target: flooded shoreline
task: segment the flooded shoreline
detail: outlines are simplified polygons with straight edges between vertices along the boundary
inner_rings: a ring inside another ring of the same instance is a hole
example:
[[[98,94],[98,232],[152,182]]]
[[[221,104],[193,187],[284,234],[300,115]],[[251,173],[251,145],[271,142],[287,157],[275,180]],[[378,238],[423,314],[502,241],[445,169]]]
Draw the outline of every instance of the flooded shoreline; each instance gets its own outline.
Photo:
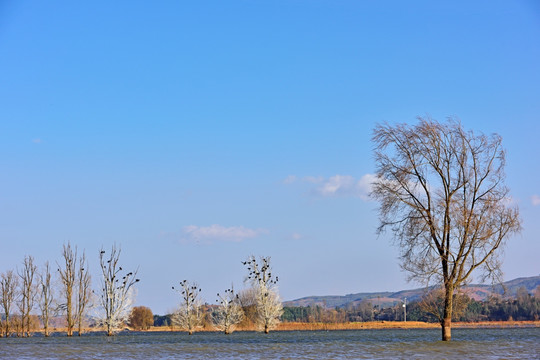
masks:
[[[276,331],[266,335],[249,331],[239,331],[227,336],[216,332],[200,332],[190,336],[181,332],[123,332],[113,337],[108,337],[103,333],[90,333],[86,336],[69,338],[60,334],[47,338],[40,336],[25,338],[8,338],[0,339],[0,358],[5,359],[104,359],[141,359],[145,358],[160,359],[205,359],[209,358],[232,359],[361,359],[423,358],[438,359],[458,358],[479,359],[494,359],[499,358],[514,359],[535,358],[540,351],[540,327],[527,328],[472,329],[460,328],[454,329],[452,342],[441,342],[439,329],[380,329],[317,331]]]
[[[329,331],[352,330],[365,330],[388,329],[404,330],[411,329],[440,329],[440,324],[423,322],[411,321],[406,322],[400,321],[372,321],[368,322],[340,323],[312,323],[286,322],[280,323],[274,331]],[[477,329],[522,328],[540,328],[540,321],[495,321],[491,322],[454,322],[451,329]],[[163,326],[161,327],[152,327],[146,330],[124,329],[122,333],[136,332],[145,333],[151,333],[156,332],[165,333],[169,332],[174,333],[181,333],[185,331],[177,327]],[[99,328],[86,328],[82,336],[104,332],[106,330]],[[234,330],[236,332],[258,332],[255,327],[241,327]],[[66,336],[66,330],[57,328],[49,331],[55,336]],[[214,328],[206,328],[202,327],[195,332],[213,332],[220,333]],[[31,336],[42,336],[42,331],[37,331]],[[78,337],[76,332],[74,337]]]

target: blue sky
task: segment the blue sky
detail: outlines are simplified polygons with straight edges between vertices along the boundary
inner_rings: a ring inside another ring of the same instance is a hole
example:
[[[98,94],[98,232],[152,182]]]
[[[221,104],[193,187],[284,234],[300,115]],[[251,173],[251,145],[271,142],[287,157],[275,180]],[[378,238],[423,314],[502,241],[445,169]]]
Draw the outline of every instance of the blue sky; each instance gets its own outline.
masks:
[[[507,278],[539,275],[540,179],[540,7],[536,1],[246,1],[181,2],[105,1],[0,1],[0,237],[2,245],[2,271],[15,268],[28,253],[40,263],[60,260],[62,244],[68,241],[88,252],[97,288],[98,250],[116,243],[122,246],[122,260],[126,268],[140,268],[137,304],[149,306],[158,314],[172,310],[179,301],[170,287],[185,278],[200,283],[205,300],[213,304],[216,294],[232,284],[241,289],[245,271],[240,262],[251,254],[271,256],[284,300],[307,296],[413,288],[399,268],[396,251],[388,236],[376,237],[376,204],[366,198],[370,173],[374,173],[371,134],[376,123],[415,122],[416,116],[458,117],[467,129],[501,135],[507,152],[507,180],[513,198],[521,208],[524,231],[507,242],[504,269]]]

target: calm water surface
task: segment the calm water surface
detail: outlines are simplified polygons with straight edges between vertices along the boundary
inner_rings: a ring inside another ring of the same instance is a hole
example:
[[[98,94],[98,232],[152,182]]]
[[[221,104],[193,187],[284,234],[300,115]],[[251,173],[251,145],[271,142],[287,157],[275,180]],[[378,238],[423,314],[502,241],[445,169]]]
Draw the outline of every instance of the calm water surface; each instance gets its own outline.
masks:
[[[515,329],[452,329],[453,340],[448,343],[439,342],[440,330],[430,329],[413,329],[407,330],[393,329],[337,331],[310,331],[274,332],[267,335],[249,332],[237,332],[227,336],[220,333],[197,333],[191,336],[184,333],[140,333],[136,332],[122,333],[110,338],[100,334],[69,338],[64,336],[0,339],[0,359],[206,359],[401,359],[540,359],[540,328],[517,328]]]

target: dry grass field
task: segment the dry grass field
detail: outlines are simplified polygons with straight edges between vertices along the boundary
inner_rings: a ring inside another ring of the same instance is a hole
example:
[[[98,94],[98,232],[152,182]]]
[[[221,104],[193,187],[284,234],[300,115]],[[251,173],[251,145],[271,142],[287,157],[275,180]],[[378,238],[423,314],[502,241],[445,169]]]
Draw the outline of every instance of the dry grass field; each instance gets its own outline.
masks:
[[[310,323],[288,322],[280,323],[274,331],[293,331],[297,330],[306,331],[335,330],[349,330],[372,329],[410,329],[433,328],[440,328],[440,324],[436,323],[431,323],[412,321],[402,322],[404,321],[374,321],[371,322],[335,323]],[[497,328],[520,327],[540,327],[540,321],[497,321],[495,322],[478,322],[474,323],[460,322],[454,322],[452,325],[453,328]],[[153,327],[147,331],[182,331],[175,327]],[[253,327],[245,327],[241,328],[237,328],[236,331],[252,331],[257,330]],[[198,331],[215,331],[215,329],[209,328],[203,328]]]
[[[374,321],[370,322],[332,323],[311,323],[289,322],[280,323],[274,331],[310,331],[333,330],[350,330],[373,329],[409,329],[440,328],[440,324],[412,321],[402,322],[404,321]],[[500,328],[523,327],[540,327],[540,321],[494,321],[492,322],[454,322],[451,328]],[[178,332],[184,331],[177,327],[163,326],[165,327],[152,327],[144,331],[155,332],[165,331]],[[238,327],[235,331],[256,331],[254,326]],[[196,330],[201,332],[210,331],[217,331],[210,326]],[[104,329],[98,328],[88,328],[84,332],[104,331]],[[64,328],[55,328],[50,331],[56,333],[66,332]]]
[[[336,323],[337,324],[321,323],[281,323],[276,330],[346,330],[369,329],[406,329],[429,328],[440,328],[440,324],[436,323],[431,323],[412,321],[402,322],[388,321],[372,322]],[[497,322],[480,322],[474,323],[456,322],[451,326],[454,328],[495,328],[518,327],[540,327],[540,321],[501,321]]]

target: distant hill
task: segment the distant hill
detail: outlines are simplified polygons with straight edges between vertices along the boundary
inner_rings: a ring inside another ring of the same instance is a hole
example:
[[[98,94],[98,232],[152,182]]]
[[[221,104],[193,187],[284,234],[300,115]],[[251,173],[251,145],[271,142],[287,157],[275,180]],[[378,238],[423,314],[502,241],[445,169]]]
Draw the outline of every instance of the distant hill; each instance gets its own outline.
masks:
[[[406,297],[408,302],[420,299],[426,292],[426,288],[418,288],[411,290],[404,290],[396,292],[388,292],[358,293],[339,296],[311,296],[284,302],[283,306],[299,306],[304,307],[317,305],[327,308],[345,307],[351,305],[355,305],[365,300],[369,300],[375,305],[389,306],[399,302],[403,302]],[[529,293],[533,294],[535,290],[540,284],[540,276],[525,277],[507,281],[502,284],[496,285],[472,284],[465,287],[469,296],[478,301],[487,299],[490,295],[495,294],[502,295],[506,297],[515,297],[517,290],[521,287],[525,287]]]

